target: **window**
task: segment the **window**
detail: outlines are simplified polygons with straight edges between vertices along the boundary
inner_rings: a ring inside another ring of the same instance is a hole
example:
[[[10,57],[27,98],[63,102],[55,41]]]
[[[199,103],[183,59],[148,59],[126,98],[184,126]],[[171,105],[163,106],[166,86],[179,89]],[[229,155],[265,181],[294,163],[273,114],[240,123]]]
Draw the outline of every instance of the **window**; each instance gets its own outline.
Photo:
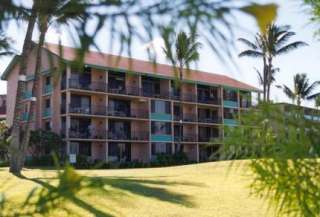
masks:
[[[50,76],[47,76],[45,79],[45,85],[50,85],[51,84],[51,80]]]
[[[91,156],[91,143],[79,143],[79,155]]]
[[[171,143],[152,143],[152,155],[163,154],[171,154],[172,152],[172,147]]]
[[[50,103],[51,105],[50,100],[51,99],[46,99],[45,102],[45,108],[48,108],[46,109],[50,108]]]
[[[118,143],[110,142],[108,145],[108,156],[110,161],[117,161],[126,162],[131,160],[131,145],[127,143]]]
[[[45,121],[45,130],[50,131],[51,129],[51,124],[48,120],[46,123]]]
[[[152,100],[151,103],[151,112],[154,113],[165,113],[170,114],[171,112],[171,103],[167,101],[157,100]]]
[[[153,135],[171,135],[171,123],[167,122],[159,122],[153,121],[151,125],[151,130]]]

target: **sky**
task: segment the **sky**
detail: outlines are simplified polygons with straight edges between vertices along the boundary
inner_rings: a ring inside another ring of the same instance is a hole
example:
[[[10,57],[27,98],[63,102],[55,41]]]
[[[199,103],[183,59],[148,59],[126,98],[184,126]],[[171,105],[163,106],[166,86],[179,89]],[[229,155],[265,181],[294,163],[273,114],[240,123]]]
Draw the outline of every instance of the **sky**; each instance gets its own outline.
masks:
[[[278,16],[276,22],[279,25],[290,25],[292,29],[297,34],[290,41],[302,40],[308,43],[310,46],[301,48],[290,53],[276,58],[275,62],[275,66],[280,67],[280,71],[276,75],[276,81],[275,85],[281,85],[285,84],[291,88],[293,85],[293,76],[297,73],[306,73],[311,82],[320,80],[320,35],[317,39],[314,34],[317,29],[316,25],[310,23],[310,16],[307,9],[301,5],[301,1],[297,0],[255,0],[259,3],[276,2],[279,6]],[[260,59],[239,58],[238,53],[245,48],[240,43],[236,42],[236,47],[233,53],[233,58],[236,66],[231,66],[221,62],[215,55],[211,49],[204,43],[200,50],[200,59],[195,67],[199,70],[215,73],[223,74],[234,78],[257,87],[259,87],[257,76],[254,68],[261,69],[262,65]],[[247,16],[239,16],[238,22],[247,28],[243,30],[236,29],[235,34],[235,42],[239,37],[243,37],[252,40],[255,34],[258,30],[257,26],[253,19]],[[23,23],[18,27],[14,24],[9,24],[7,31],[8,36],[14,39],[14,46],[18,52],[21,50],[26,27]],[[62,44],[65,45],[73,46],[72,40],[64,33],[58,32],[54,29],[50,29],[46,37],[46,42],[57,43],[61,35]],[[141,44],[137,43],[133,45],[132,53],[132,57],[147,60],[146,49],[150,44]],[[167,63],[162,51],[163,43],[161,37],[155,37],[152,43],[158,56],[157,61],[161,63]],[[282,92],[282,90],[272,86],[271,97],[275,102],[291,102]],[[103,45],[108,44],[104,36],[98,36],[96,41],[102,51],[108,52],[108,49]],[[10,62],[11,58],[2,58],[0,61],[0,72],[2,73]],[[0,81],[0,94],[6,94],[6,81]],[[302,103],[308,106],[313,106],[314,102],[311,101]]]

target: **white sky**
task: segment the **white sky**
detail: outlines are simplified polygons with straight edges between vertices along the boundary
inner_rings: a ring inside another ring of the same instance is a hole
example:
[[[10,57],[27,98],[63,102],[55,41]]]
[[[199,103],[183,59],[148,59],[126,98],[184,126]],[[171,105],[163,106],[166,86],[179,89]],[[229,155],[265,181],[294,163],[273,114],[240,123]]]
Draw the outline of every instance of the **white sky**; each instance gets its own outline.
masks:
[[[271,2],[276,2],[280,6],[278,15],[277,24],[290,25],[297,34],[292,40],[302,40],[308,43],[310,46],[302,48],[280,57],[275,61],[275,65],[281,70],[276,76],[276,84],[285,84],[292,87],[293,83],[293,75],[297,73],[306,73],[311,81],[320,80],[320,41],[314,37],[314,33],[317,29],[315,25],[310,24],[309,20],[310,18],[306,9],[301,6],[301,1],[297,0],[255,0],[260,3]],[[208,46],[203,45],[200,51],[200,60],[196,66],[200,70],[216,73],[224,74],[250,84],[258,87],[257,76],[254,67],[261,68],[261,61],[257,59],[243,58],[238,58],[237,55],[244,47],[236,41],[237,48],[234,52],[234,59],[237,64],[237,68],[227,66],[219,61]],[[235,31],[235,40],[240,37],[252,39],[256,31],[258,30],[253,20],[247,17],[241,16],[238,21],[247,28],[247,31]],[[15,24],[8,26],[8,35],[15,40],[14,46],[19,52],[23,42],[25,31],[25,25],[21,25],[17,28]],[[132,53],[133,58],[147,59],[145,49],[146,45],[139,44],[135,44]],[[281,102],[283,101],[290,102],[279,89],[273,87],[271,96],[274,101]],[[158,62],[166,62],[161,50],[162,42],[160,38],[155,38],[154,43],[158,56]],[[57,43],[59,35],[53,28],[46,37],[47,42]],[[2,58],[0,61],[0,72],[2,73],[12,58]],[[97,42],[103,51],[108,52],[104,45],[107,44],[105,37],[97,37]],[[72,46],[72,40],[62,33],[62,44]],[[0,94],[6,93],[6,82],[0,80]],[[313,102],[305,102],[305,105],[313,106]]]

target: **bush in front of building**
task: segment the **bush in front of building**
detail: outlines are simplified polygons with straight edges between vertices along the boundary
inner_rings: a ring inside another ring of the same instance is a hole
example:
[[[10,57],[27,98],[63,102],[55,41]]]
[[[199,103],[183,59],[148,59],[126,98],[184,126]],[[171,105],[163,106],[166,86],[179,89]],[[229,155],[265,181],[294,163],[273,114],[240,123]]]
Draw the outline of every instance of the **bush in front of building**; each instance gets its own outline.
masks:
[[[0,167],[4,166],[8,166],[9,162],[8,164],[9,158],[9,154],[8,154],[10,134],[9,129],[4,121],[1,121],[0,124]]]
[[[151,166],[168,166],[179,165],[184,164],[191,163],[188,159],[185,153],[181,152],[178,152],[173,154],[168,154],[162,153],[164,154],[157,154],[155,160],[151,162]]]
[[[54,166],[53,153],[57,158],[63,164],[66,158],[65,155],[65,143],[61,137],[57,134],[51,131],[39,129],[40,130],[31,131],[31,134],[28,149],[28,155],[25,162],[25,166]]]

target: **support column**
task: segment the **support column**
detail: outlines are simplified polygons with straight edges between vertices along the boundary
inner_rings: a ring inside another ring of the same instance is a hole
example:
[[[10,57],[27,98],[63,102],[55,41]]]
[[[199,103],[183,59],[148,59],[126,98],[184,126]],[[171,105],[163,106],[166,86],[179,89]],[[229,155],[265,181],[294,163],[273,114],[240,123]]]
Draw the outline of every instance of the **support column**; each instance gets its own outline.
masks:
[[[152,158],[152,146],[151,137],[152,133],[151,128],[151,111],[152,113],[151,108],[151,99],[148,99],[149,115],[149,141],[148,146],[149,144],[149,154],[148,161],[151,162]]]

